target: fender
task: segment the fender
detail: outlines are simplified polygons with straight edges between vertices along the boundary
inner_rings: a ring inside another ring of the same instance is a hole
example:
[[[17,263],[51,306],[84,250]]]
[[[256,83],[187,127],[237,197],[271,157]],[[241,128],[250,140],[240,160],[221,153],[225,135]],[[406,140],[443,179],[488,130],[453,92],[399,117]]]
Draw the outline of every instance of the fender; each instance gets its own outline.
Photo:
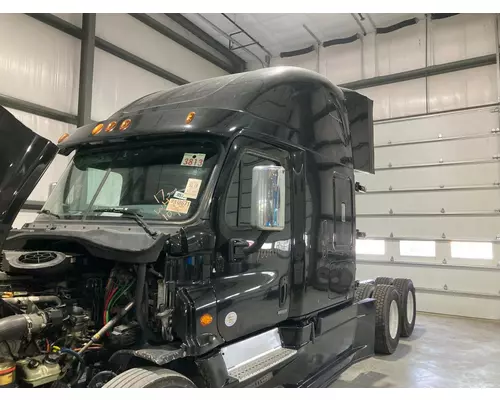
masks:
[[[151,346],[138,349],[126,349],[117,351],[110,357],[109,362],[113,366],[115,370],[119,371],[126,370],[129,364],[135,360],[144,360],[159,366],[163,366],[177,359],[184,358],[187,354],[184,348],[165,345],[160,346]]]

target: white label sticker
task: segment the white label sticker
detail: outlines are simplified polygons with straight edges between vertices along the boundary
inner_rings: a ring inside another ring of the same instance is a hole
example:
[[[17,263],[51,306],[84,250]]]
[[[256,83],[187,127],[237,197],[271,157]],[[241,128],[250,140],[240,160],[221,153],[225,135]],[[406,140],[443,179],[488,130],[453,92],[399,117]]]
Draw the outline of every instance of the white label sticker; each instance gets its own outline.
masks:
[[[198,195],[201,186],[202,180],[193,178],[190,178],[187,183],[184,192],[185,199],[186,198],[196,199]]]
[[[235,312],[231,312],[227,314],[225,318],[225,325],[229,327],[231,327],[236,323],[237,319],[237,315]]]
[[[183,166],[196,167],[202,167],[204,163],[205,157],[207,155],[200,153],[185,153],[181,162],[182,167]]]
[[[174,199],[170,199],[166,208],[167,211],[180,213],[181,214],[187,214],[191,203],[191,201],[187,200],[178,199],[172,198]]]
[[[185,193],[183,193],[179,191],[175,191],[175,192],[173,196],[175,198],[180,199],[184,199],[186,198],[184,194]]]

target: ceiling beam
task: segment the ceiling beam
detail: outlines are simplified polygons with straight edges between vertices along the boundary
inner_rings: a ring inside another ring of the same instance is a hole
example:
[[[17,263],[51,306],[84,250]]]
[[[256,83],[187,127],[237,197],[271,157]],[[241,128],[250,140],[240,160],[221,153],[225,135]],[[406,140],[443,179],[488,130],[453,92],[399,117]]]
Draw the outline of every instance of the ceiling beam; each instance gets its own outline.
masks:
[[[227,62],[187,39],[183,36],[146,14],[142,13],[131,13],[130,15],[139,21],[166,37],[172,40],[206,60],[227,72],[232,73],[239,72],[239,68],[231,63]]]
[[[192,34],[219,53],[229,60],[235,69],[239,72],[245,71],[246,62],[241,58],[226,47],[195,24],[181,14],[177,13],[166,13],[165,15],[173,21]]]

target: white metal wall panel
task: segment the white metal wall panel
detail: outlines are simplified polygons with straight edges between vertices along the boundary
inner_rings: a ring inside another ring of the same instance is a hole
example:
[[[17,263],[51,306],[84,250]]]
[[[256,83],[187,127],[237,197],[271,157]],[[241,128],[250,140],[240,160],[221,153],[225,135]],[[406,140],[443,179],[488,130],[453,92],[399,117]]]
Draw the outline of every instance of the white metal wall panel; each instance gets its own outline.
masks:
[[[470,69],[429,77],[428,82],[429,111],[434,112],[481,105],[495,102],[497,97],[496,70],[496,65],[491,65],[482,67]]]
[[[429,64],[440,64],[495,53],[494,24],[495,14],[462,14],[449,18],[433,21],[430,27],[431,32]]]
[[[454,270],[440,273],[438,269],[416,267],[406,268],[399,265],[368,265],[360,263],[357,269],[357,276],[361,279],[371,279],[375,275],[408,277],[414,280],[417,291],[417,303],[419,311],[447,314],[468,317],[491,319],[500,319],[500,297],[497,298],[500,280],[499,271],[484,272],[466,271],[458,272]],[[490,296],[480,297],[472,295],[454,294],[453,291],[474,293],[474,288],[479,288],[478,292],[490,291]],[[434,280],[434,291],[418,290],[423,287]],[[455,288],[454,284],[465,289],[462,290]],[[446,292],[443,288],[444,284],[449,288]],[[439,287],[442,282],[443,286]]]
[[[425,113],[426,109],[425,95],[426,87],[425,78],[418,79],[359,90],[362,93],[374,101],[374,109],[373,114],[375,119],[382,119],[402,117]]]
[[[493,135],[489,137],[478,137],[478,138],[448,142],[416,143],[412,145],[383,147],[375,149],[375,158],[377,166],[387,166],[389,162],[394,166],[418,164],[419,163],[433,163],[457,161],[466,161],[482,159],[492,159],[493,156],[498,153],[500,138]]]
[[[333,82],[339,84],[359,80],[363,78],[363,67],[362,44],[359,40],[352,43],[327,47],[321,49],[321,67],[320,72]]]
[[[480,293],[488,295],[499,295],[500,291],[500,268],[481,269],[472,267],[468,268],[447,268],[446,265],[427,266],[424,264],[420,265],[413,265],[409,267],[402,264],[392,263],[388,261],[386,265],[376,264],[364,264],[361,260],[360,264],[364,274],[384,276],[397,276],[412,279],[415,286],[428,289],[457,291],[467,293]]]
[[[450,216],[425,216],[405,217],[391,216],[390,215],[377,217],[357,217],[357,226],[360,231],[366,232],[368,236],[383,237],[388,237],[392,234],[397,237],[423,238],[427,239],[440,238],[444,233],[448,238],[473,239],[491,241],[496,239],[497,235],[500,235],[500,228],[498,224],[498,217],[484,216],[472,216],[468,217]],[[362,214],[363,210],[358,210]]]
[[[393,32],[385,34],[380,34],[376,36],[376,49],[377,75],[386,75],[425,67],[425,21],[421,21],[415,25],[403,28]]]
[[[390,209],[395,213],[405,213],[420,212],[424,213],[439,212],[443,209],[448,213],[455,212],[461,212],[484,211],[492,212],[500,207],[500,187],[496,186],[491,190],[449,191],[436,191],[416,193],[408,193],[363,195],[359,195],[356,200],[358,209],[365,213],[388,213]]]
[[[92,119],[97,120],[102,120],[107,118],[122,107],[132,102],[145,95],[162,90],[176,87],[177,85],[129,63],[96,48],[95,54],[92,108]]]
[[[490,185],[500,181],[500,163],[496,162],[491,163],[451,166],[443,165],[434,167],[422,168],[400,169],[378,171],[373,175],[368,174],[356,173],[357,179],[365,184],[368,191],[373,190],[387,190],[391,187],[394,189],[410,189],[422,187],[438,187],[442,185],[449,186]],[[382,164],[382,159],[378,161]]]
[[[78,40],[32,18],[22,14],[0,14],[0,93],[65,112],[76,114],[77,106],[80,55],[80,44]]]
[[[152,63],[189,81],[195,81],[223,75],[228,73],[149,27],[128,14],[97,14],[96,35]]]
[[[484,108],[467,110],[456,113],[449,113],[437,114],[430,116],[412,118],[382,123],[376,123],[374,128],[375,132],[374,140],[376,145],[416,140],[437,139],[440,134],[442,138],[491,133],[492,129],[499,128],[498,113],[495,112],[495,107],[486,107]]]

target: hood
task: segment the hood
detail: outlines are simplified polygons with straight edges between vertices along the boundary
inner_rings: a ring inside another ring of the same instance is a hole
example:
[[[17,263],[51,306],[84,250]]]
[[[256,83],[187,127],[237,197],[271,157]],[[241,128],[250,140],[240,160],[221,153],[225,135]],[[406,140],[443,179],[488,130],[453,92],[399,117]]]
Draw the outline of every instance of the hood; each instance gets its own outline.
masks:
[[[4,108],[0,106],[0,251],[15,219],[28,197],[58,152],[57,146],[48,140],[38,135],[23,124]]]

